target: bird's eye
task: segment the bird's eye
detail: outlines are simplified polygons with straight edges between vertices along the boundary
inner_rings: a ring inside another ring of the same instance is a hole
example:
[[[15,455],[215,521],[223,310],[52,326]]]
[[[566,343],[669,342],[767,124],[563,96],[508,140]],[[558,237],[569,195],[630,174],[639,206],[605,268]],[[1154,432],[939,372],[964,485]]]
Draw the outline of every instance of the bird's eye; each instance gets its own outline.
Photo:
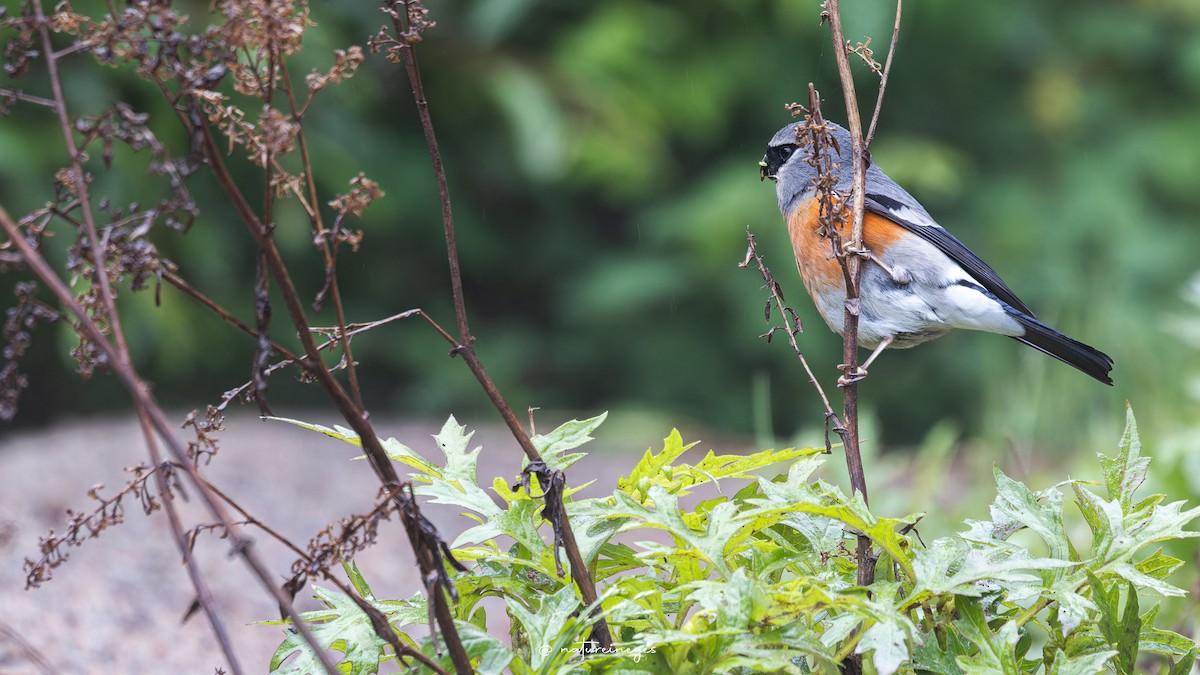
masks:
[[[796,147],[792,145],[786,145],[779,148],[779,154],[782,159],[786,159],[792,155]]]

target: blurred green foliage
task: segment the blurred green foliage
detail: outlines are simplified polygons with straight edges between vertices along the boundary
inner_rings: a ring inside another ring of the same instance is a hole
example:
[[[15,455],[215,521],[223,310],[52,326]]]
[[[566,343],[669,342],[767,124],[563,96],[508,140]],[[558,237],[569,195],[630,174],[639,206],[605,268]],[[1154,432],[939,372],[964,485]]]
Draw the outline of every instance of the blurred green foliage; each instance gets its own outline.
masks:
[[[825,94],[827,116],[842,121],[833,55],[816,0],[688,2],[493,0],[430,5],[437,26],[417,49],[451,183],[470,315],[480,354],[515,408],[657,409],[686,429],[692,419],[724,432],[811,437],[820,420],[818,402],[786,346],[765,344],[758,276],[738,267],[749,226],[807,327],[801,343],[827,384],[832,385],[841,342],[817,318],[797,279],[771,185],[758,183],[756,164],[771,133],[790,120],[782,105],[801,98],[809,80]],[[936,218],[993,265],[1044,319],[1115,357],[1115,391],[996,335],[959,334],[881,359],[862,391],[888,448],[916,444],[943,420],[998,449],[1008,444],[1021,456],[1095,446],[1115,436],[1124,399],[1138,403],[1145,433],[1159,437],[1200,423],[1186,380],[1200,370],[1195,350],[1163,328],[1170,316],[1196,316],[1179,293],[1198,266],[1200,194],[1200,6],[1193,0],[970,3],[930,0],[908,4],[873,158],[923,201]],[[448,325],[453,321],[434,180],[402,67],[371,56],[355,78],[320,95],[307,121],[319,189],[331,198],[361,169],[388,193],[364,215],[365,247],[339,266],[350,321],[364,321],[420,306]],[[150,293],[122,296],[138,363],[167,403],[197,407],[248,377],[253,344],[167,287],[157,308]],[[369,408],[404,415],[468,414],[487,406],[473,379],[426,327],[398,325],[357,338],[355,356],[366,365]],[[252,317],[253,244],[207,175],[192,179],[203,214],[187,236],[163,232],[157,242],[191,282],[245,318]],[[0,202],[16,216],[44,204],[65,158],[54,120],[47,110],[21,104],[0,125]],[[96,112],[122,99],[154,115],[156,132],[180,153],[188,142],[155,91],[128,71],[108,69],[82,54],[70,61],[65,86],[74,113]],[[110,377],[79,385],[69,373],[69,332],[43,338],[32,356],[33,387],[24,402],[27,418],[123,402]],[[329,67],[334,49],[364,42],[383,20],[370,3],[314,3],[312,26],[291,71]],[[313,297],[321,285],[321,267],[302,212],[285,206],[277,211],[280,239],[303,293]],[[117,203],[145,197],[144,158],[117,154],[114,171],[96,175],[96,191]],[[881,57],[893,18],[891,2],[846,2],[847,35],[872,37]],[[276,401],[316,402],[320,395],[277,377]],[[233,161],[248,194],[261,193],[253,167]],[[860,98],[869,109],[876,78],[859,67]],[[36,69],[14,85],[42,95],[43,72]],[[198,22],[208,14],[209,2],[180,2]],[[287,339],[292,331],[278,311],[275,334]],[[78,10],[101,12],[104,2],[76,2]],[[313,323],[334,323],[328,307]]]

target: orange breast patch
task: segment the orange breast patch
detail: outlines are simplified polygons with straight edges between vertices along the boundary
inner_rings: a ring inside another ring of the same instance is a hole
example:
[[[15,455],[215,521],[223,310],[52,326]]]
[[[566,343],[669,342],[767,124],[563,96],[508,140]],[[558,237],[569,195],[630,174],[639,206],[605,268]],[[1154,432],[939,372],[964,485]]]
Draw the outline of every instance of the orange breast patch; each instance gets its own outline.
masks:
[[[834,256],[830,240],[820,235],[819,202],[816,198],[810,198],[793,210],[788,220],[788,230],[799,271],[806,288],[811,296],[830,287],[843,285],[841,266]],[[866,246],[878,256],[882,257],[891,244],[910,234],[901,226],[884,217],[868,212],[864,219],[864,238]],[[851,231],[848,211],[845,221],[839,222],[838,230],[843,242],[849,242]]]

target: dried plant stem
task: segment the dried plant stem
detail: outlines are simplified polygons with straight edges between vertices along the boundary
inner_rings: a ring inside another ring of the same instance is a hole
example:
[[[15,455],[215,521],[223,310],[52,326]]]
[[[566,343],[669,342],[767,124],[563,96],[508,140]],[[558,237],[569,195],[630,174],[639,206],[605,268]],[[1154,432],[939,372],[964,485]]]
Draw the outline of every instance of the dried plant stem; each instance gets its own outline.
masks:
[[[224,651],[232,675],[240,675],[244,672],[231,647],[232,642],[223,618],[216,609],[216,605],[207,582],[199,568],[195,558],[162,470],[154,471],[154,478],[176,543],[184,562],[195,591],[198,605],[204,611],[214,635]],[[139,421],[153,465],[161,468],[164,462],[162,458],[149,416],[139,406],[138,413]],[[210,484],[204,482],[201,489]]]
[[[81,329],[92,334],[88,337],[105,352],[111,367],[120,374],[133,395],[149,451],[156,467],[162,462],[151,428],[150,415],[156,411],[164,423],[160,433],[174,441],[162,415],[149,396],[148,390],[134,372],[107,270],[105,246],[99,234],[91,204],[86,173],[71,125],[58,67],[62,54],[54,51],[48,22],[39,0],[34,0],[33,6],[53,95],[53,106],[70,160],[74,191],[83,215],[82,228],[88,240],[95,277],[105,309],[107,324],[114,341],[110,343],[93,318],[87,314],[45,262],[22,237],[19,229],[5,211],[0,207],[0,218],[12,242],[22,253],[26,261],[38,274],[75,313]],[[202,607],[231,670],[237,675],[242,672],[226,628],[205,581],[190,555],[185,550],[184,555],[188,570]],[[160,473],[156,471],[156,483],[167,511],[170,524],[178,544],[183,545],[184,534],[170,494]],[[174,448],[181,463],[185,460],[186,454],[176,440]],[[310,634],[306,637],[318,649]],[[195,467],[190,467],[191,473],[197,474]]]
[[[55,101],[41,97],[24,93],[23,91],[6,87],[0,87],[0,97],[6,97],[41,106],[55,108]]]
[[[829,21],[847,117],[847,125],[852,141],[851,157],[853,172],[851,214],[852,218],[851,251],[863,250],[863,234],[867,151],[843,26],[841,21],[839,0],[825,0],[825,15]],[[840,256],[846,284],[846,298],[843,325],[843,361],[846,373],[854,373],[858,367],[858,324],[861,305],[860,288],[864,259],[858,255]],[[851,378],[843,390],[843,417],[845,429],[845,453],[852,489],[862,495],[864,502],[870,503],[861,457],[858,418],[858,384]],[[873,584],[875,562],[870,550],[870,540],[864,535],[859,535],[857,544],[858,582],[862,586]],[[887,77],[898,38],[901,8],[898,1],[895,27],[871,125],[872,134],[877,122]]]
[[[108,320],[120,358],[127,359],[128,351],[107,272],[104,247],[99,236],[90,200],[85,170],[78,147],[75,142],[58,68],[59,54],[53,50],[48,22],[41,5],[41,0],[34,0],[35,15],[46,61],[48,74],[53,94],[53,104],[70,160],[75,193],[78,198],[83,216],[83,226],[88,238],[97,283],[101,291]]]
[[[413,42],[405,40],[406,31],[397,12],[392,12],[392,19],[397,39],[403,42],[400,51],[421,121],[437,184],[444,227],[458,335],[457,341],[450,339],[452,346],[451,355],[461,356],[508,427],[531,464],[542,464],[541,457],[527,432],[486,371],[474,348],[474,339],[469,329],[456,242],[456,236],[448,184],[422,81]],[[597,589],[577,544],[560,492],[556,491],[548,497],[560,503],[548,505],[547,512],[561,514],[560,522],[556,523],[556,531],[563,538],[556,543],[564,548],[570,564],[570,572],[585,605],[599,608]],[[612,647],[612,638],[605,619],[598,618],[591,634],[604,648]],[[410,16],[411,5],[405,0],[405,17]],[[438,329],[443,336],[451,338],[445,331]]]
[[[298,293],[269,228],[258,219],[226,168],[212,130],[202,122],[195,130],[201,137],[205,155],[219,185],[230,200],[263,254],[272,277],[276,280],[286,308],[306,354],[301,363],[326,392],[337,410],[359,437],[368,460],[381,482],[388,488],[399,486],[402,482],[367,418],[366,412],[352,400],[322,359],[312,334]],[[408,515],[418,509],[399,491],[396,498],[403,507],[400,512],[424,578],[435,578],[430,600],[439,627],[457,671],[462,675],[472,672],[469,658],[458,635],[445,593],[440,590],[438,558],[429,551],[429,543],[421,537],[421,529]]]
[[[149,387],[142,381],[128,361],[122,357],[42,256],[24,237],[19,228],[6,211],[0,205],[0,225],[29,268],[78,321],[78,327],[105,355],[115,373],[132,397],[140,415],[144,415],[157,434],[167,445],[178,464],[183,467],[197,487],[206,507],[214,519],[222,524],[229,534],[233,551],[240,556],[263,586],[277,601],[283,613],[293,621],[302,636],[315,652],[330,675],[338,675],[339,671],[326,652],[321,648],[287,596],[275,585],[273,577],[258,557],[251,540],[246,538],[210,492],[206,490],[198,469],[188,460],[186,449],[174,435],[174,429],[150,393]],[[232,662],[233,646],[226,641],[220,645]],[[201,594],[198,598],[203,605],[207,597]]]
[[[332,299],[340,333],[350,392],[358,406],[365,409],[349,339],[347,335],[345,313],[336,270],[337,251],[329,232],[325,227],[321,214],[316,185],[309,154],[305,131],[302,124],[297,134],[297,146],[300,153],[308,192],[307,201],[311,206],[309,211],[315,238],[321,242],[327,290]],[[293,120],[299,125],[304,112],[298,107],[288,68],[285,62],[280,61],[280,71],[284,81],[284,88]]]
[[[437,663],[421,652],[403,643],[398,637],[388,621],[386,615],[364,598],[351,586],[327,571],[325,578],[335,585],[357,605],[368,617],[377,636],[391,646],[398,660],[405,658],[412,658],[418,661],[426,668],[437,675],[448,675],[447,671]]]
[[[880,76],[880,84],[872,117],[867,134],[864,140],[864,149],[868,149],[873,141],[881,113],[883,101],[899,36],[902,14],[902,0],[896,0],[896,10],[893,30],[885,63]]]
[[[344,582],[326,568],[322,568],[324,578],[336,586],[356,603],[363,612],[367,614],[378,637],[392,646],[397,656],[413,658],[434,672],[440,675],[447,675],[446,671],[438,664],[424,654],[401,642],[387,620],[386,616],[358,593],[354,587]],[[258,528],[289,549],[302,560],[310,560],[310,555],[293,542],[256,517],[213,484],[205,482],[206,486],[244,518],[246,523]],[[391,495],[383,501],[389,501],[395,495]]]
[[[799,321],[794,311],[786,304],[779,286],[757,249],[757,240],[748,228],[747,230],[748,247],[746,257],[738,267],[747,268],[753,259],[764,280],[764,287],[768,289],[770,297],[769,303],[773,304],[785,322],[784,329],[788,336],[789,343],[801,363],[810,382],[818,394],[825,410],[826,419],[833,422],[835,431],[844,435],[845,430],[840,419],[833,409],[829,399],[799,346],[796,335],[802,332]],[[827,423],[825,437],[826,451],[830,452],[832,448],[829,440]],[[769,337],[774,329],[762,337]],[[767,315],[771,309],[768,305]]]
[[[185,294],[215,313],[225,321],[244,333],[256,339],[260,337],[260,332],[241,321],[230,312],[173,272],[168,270],[161,273],[161,278]],[[299,362],[303,359],[286,348],[272,341],[271,346],[272,350],[290,362]]]
[[[300,557],[307,557],[306,553],[293,542],[250,513],[238,503],[210,482],[204,480],[205,487],[210,490],[218,497],[241,515],[245,523],[256,527],[289,549]]]

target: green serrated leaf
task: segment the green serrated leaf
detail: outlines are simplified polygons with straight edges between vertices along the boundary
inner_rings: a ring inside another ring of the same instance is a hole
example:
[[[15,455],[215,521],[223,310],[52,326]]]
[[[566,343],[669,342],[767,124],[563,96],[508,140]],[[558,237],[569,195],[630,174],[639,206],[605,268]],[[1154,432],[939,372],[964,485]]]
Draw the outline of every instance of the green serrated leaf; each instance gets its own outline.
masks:
[[[1092,591],[1092,597],[1099,610],[1100,614],[1097,626],[1109,646],[1116,648],[1117,654],[1114,663],[1119,674],[1132,675],[1138,652],[1142,625],[1142,621],[1138,611],[1136,588],[1129,583],[1125,609],[1122,614],[1119,610],[1121,584],[1113,584],[1111,588],[1106,587],[1090,570],[1087,574]]]
[[[1099,455],[1105,479],[1105,484],[1109,500],[1120,502],[1123,512],[1129,512],[1135,492],[1145,480],[1150,460],[1141,456],[1141,444],[1132,407],[1127,404],[1126,415],[1126,426],[1119,445],[1117,458],[1110,458],[1103,455]]]
[[[356,563],[352,561],[342,561],[342,567],[356,592],[365,599],[370,600],[375,598],[368,583],[361,573]]]
[[[1055,658],[1046,675],[1097,675],[1106,672],[1106,665],[1118,652],[1107,650],[1088,654],[1069,659],[1063,652],[1057,652]]]
[[[1138,605],[1137,587],[1132,583],[1128,583],[1125,610],[1121,619],[1121,639],[1118,645],[1118,652],[1117,659],[1127,665],[1127,672],[1132,673],[1136,664],[1139,648],[1139,642],[1142,626]]]
[[[918,673],[929,673],[933,675],[963,675],[963,671],[957,663],[957,658],[970,656],[971,648],[962,641],[956,631],[938,632],[942,635],[927,635],[924,640],[913,648],[912,666]]]
[[[685,445],[680,434],[677,429],[673,429],[663,442],[663,449],[656,455],[651,449],[647,449],[642,458],[630,472],[628,476],[618,479],[617,489],[630,494],[641,500],[645,499],[649,489],[665,472],[664,470],[687,450],[695,446],[698,442]]]
[[[1192,671],[1196,663],[1198,650],[1194,646],[1187,654],[1173,664],[1168,675],[1189,675]]]
[[[343,657],[338,663],[339,668],[350,675],[365,675],[376,673],[386,644],[375,633],[369,618],[350,597],[336,591],[314,586],[317,598],[326,605],[326,609],[302,614],[318,644],[323,648],[343,652]],[[317,656],[297,632],[289,632],[270,660],[271,675],[305,675],[316,672],[323,672],[324,668]]]
[[[851,613],[837,615],[824,623],[824,630],[821,634],[820,640],[823,646],[830,648],[836,647],[850,635],[858,625],[862,623],[862,618]]]
[[[879,675],[893,675],[903,663],[909,659],[908,635],[901,624],[895,620],[875,624],[868,628],[855,649],[855,653],[860,654],[872,653],[871,661]]]
[[[468,450],[470,441],[475,432],[466,433],[466,427],[458,423],[452,414],[444,424],[441,430],[432,437],[447,460],[439,475],[443,480],[457,484],[461,487],[468,485],[477,486],[477,462],[481,447]]]
[[[1163,580],[1167,578],[1183,565],[1184,561],[1163,553],[1161,547],[1153,554],[1135,565],[1135,568],[1140,572],[1156,579]]]
[[[262,416],[260,419],[272,421],[278,421],[283,422],[321,433],[327,436],[361,447],[361,441],[357,434],[351,430],[336,425],[332,428],[288,418],[272,416]]]
[[[429,621],[429,610],[427,597],[421,592],[406,600],[392,600],[374,601],[375,606],[387,616],[390,624],[397,627],[403,627],[409,625],[427,625]]]
[[[737,514],[738,506],[728,501],[718,505],[708,513],[705,522],[695,522],[696,527],[688,523],[678,505],[677,497],[658,485],[649,488],[649,498],[655,507],[652,511],[624,492],[613,493],[616,505],[607,510],[607,517],[617,517],[631,520],[622,529],[640,525],[666,530],[683,543],[703,556],[723,578],[728,578],[732,571],[725,557],[726,548],[733,538],[754,516],[750,512]]]
[[[415,478],[424,479],[426,475],[438,475],[437,468],[410,448],[393,438],[381,440],[381,445],[390,459],[403,463],[418,470],[418,474],[410,474]],[[338,439],[357,447],[362,447],[361,440],[353,430],[337,425],[332,428],[283,417],[264,416],[260,419],[275,421],[280,421],[321,433],[332,438]],[[360,455],[352,459],[359,460],[364,460],[366,455]]]
[[[1107,566],[1107,570],[1114,573],[1138,587],[1152,590],[1166,597],[1177,597],[1187,595],[1186,591],[1150,575],[1143,573],[1134,566],[1124,563],[1117,563]]]
[[[554,593],[539,597],[532,611],[519,602],[510,602],[507,609],[524,632],[530,647],[530,664],[534,670],[544,671],[548,665],[569,659],[571,653],[562,651],[564,640],[568,642],[575,639],[579,623],[576,618],[581,605],[572,586],[564,586]]]
[[[1153,618],[1143,617],[1142,626],[1142,631],[1139,637],[1139,649],[1170,656],[1180,656],[1196,650],[1197,645],[1195,641],[1172,631],[1157,628],[1153,626]],[[1149,614],[1157,612],[1158,607],[1156,606]]]
[[[485,629],[468,622],[457,621],[456,626],[465,651],[471,659],[476,675],[501,675],[515,658],[515,654],[499,639],[488,634]],[[449,672],[453,672],[452,664],[447,657],[445,665]]]
[[[571,420],[561,425],[548,434],[532,436],[531,440],[548,467],[553,470],[565,470],[579,460],[586,456],[586,453],[566,453],[594,440],[590,434],[606,420],[608,412],[585,420]]]
[[[1079,482],[1073,482],[1072,487],[1076,498],[1075,502],[1090,530],[1093,538],[1093,551],[1101,548],[1102,544],[1111,538],[1114,525],[1114,519],[1120,519],[1120,508],[1106,508],[1106,502],[1089,490],[1085,489]]]
[[[1019,637],[1016,621],[1008,621],[1003,624],[998,632],[994,634],[985,618],[981,605],[977,601],[964,599],[957,600],[956,605],[964,619],[956,624],[960,627],[964,637],[978,649],[978,653],[971,656],[958,656],[956,662],[965,675],[1021,675],[1016,659],[1015,650]]]
[[[706,580],[693,582],[679,587],[690,601],[697,603],[698,607],[711,612],[717,617],[717,626],[724,628],[748,629],[751,625],[763,620],[770,605],[771,601],[766,591],[754,580],[749,578],[743,568],[738,568],[727,581],[712,581]]]
[[[1062,636],[1066,637],[1086,620],[1098,609],[1095,603],[1089,599],[1077,593],[1073,590],[1056,588],[1053,596],[1058,602],[1058,618]]]
[[[753,478],[752,472],[772,464],[822,454],[822,450],[810,448],[789,448],[781,450],[768,450],[748,455],[717,455],[711,450],[697,464],[671,464],[687,450],[694,447],[695,443],[684,445],[676,429],[664,441],[663,450],[655,456],[649,449],[627,477],[619,479],[617,488],[645,504],[651,487],[658,486],[677,496],[684,496],[690,493],[690,489],[700,484],[713,483],[720,489],[720,480],[728,478]],[[820,464],[820,459],[813,466]]]
[[[851,530],[864,534],[899,566],[909,579],[915,578],[910,552],[912,544],[908,537],[899,533],[899,529],[916,522],[921,514],[912,514],[901,519],[879,518],[871,514],[860,494],[856,493],[850,498],[845,497],[841,490],[819,481],[814,486],[806,482],[810,469],[798,461],[789,472],[787,480],[781,483],[759,479],[759,487],[764,497],[749,499],[750,503],[762,508],[778,509],[782,512],[808,513],[838,521]]]
[[[979,597],[987,590],[980,582],[1000,585],[1013,595],[1021,586],[1041,587],[1042,578],[1030,571],[1058,569],[1075,565],[1070,561],[1047,558],[1031,558],[1026,551],[1015,552],[1007,547],[993,546],[971,546],[959,539],[941,538],[934,541],[925,549],[918,549],[913,556],[913,568],[917,579],[912,598],[949,593],[964,596]]]
[[[997,498],[993,504],[993,513],[999,513],[1012,520],[1020,523],[1034,532],[1048,545],[1050,557],[1062,560],[1078,560],[1077,556],[1067,536],[1062,522],[1063,508],[1063,495],[1058,489],[1052,488],[1035,494],[1020,482],[1008,477],[998,466],[994,466],[994,474],[997,486]],[[1053,579],[1061,575],[1052,574]]]

